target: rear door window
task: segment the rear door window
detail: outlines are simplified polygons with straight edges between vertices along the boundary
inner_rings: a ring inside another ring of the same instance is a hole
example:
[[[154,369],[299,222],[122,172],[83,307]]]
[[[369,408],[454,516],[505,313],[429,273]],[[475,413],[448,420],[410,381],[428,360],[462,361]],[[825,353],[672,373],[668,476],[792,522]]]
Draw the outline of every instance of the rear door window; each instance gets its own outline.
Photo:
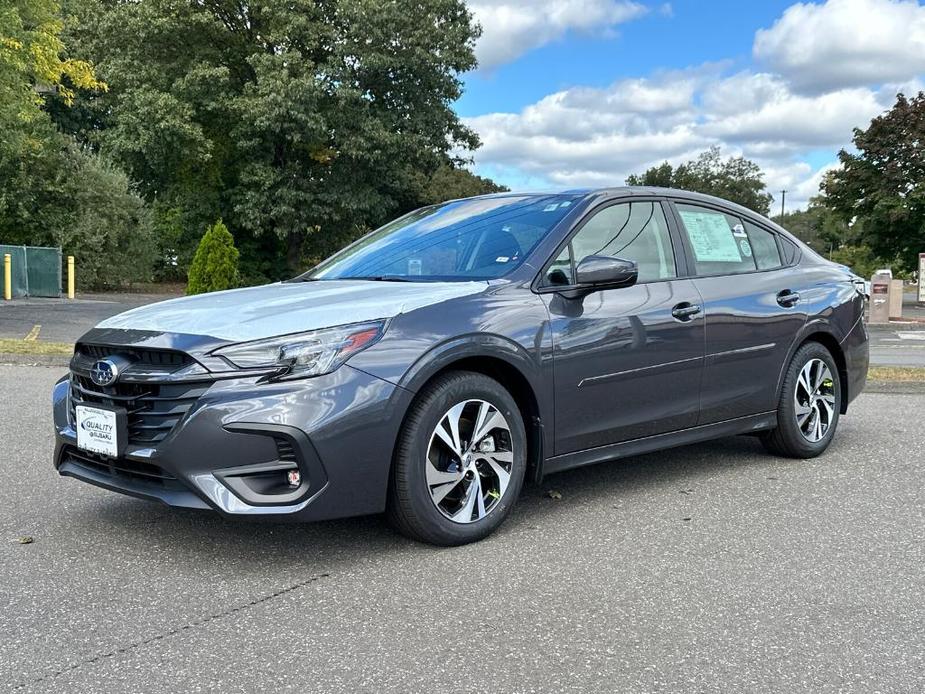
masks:
[[[743,224],[738,218],[715,210],[688,204],[677,204],[676,208],[679,214],[689,247],[692,252],[696,275],[701,276],[733,274],[756,271],[758,267],[750,240]]]

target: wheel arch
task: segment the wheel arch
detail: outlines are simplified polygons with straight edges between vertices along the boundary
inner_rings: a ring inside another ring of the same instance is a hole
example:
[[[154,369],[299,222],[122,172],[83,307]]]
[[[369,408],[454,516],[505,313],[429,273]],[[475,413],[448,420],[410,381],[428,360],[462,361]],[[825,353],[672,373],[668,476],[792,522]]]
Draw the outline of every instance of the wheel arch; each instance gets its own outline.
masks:
[[[816,342],[824,346],[832,355],[837,367],[842,391],[840,414],[846,414],[849,400],[849,378],[846,358],[840,342],[826,322],[807,325],[794,342],[784,362],[778,378],[777,390],[779,394],[784,376],[796,352],[808,342]]]
[[[479,333],[469,339],[458,339],[434,347],[407,372],[399,385],[415,394],[402,417],[399,436],[419,392],[435,379],[451,371],[468,371],[482,374],[496,380],[511,394],[518,406],[526,429],[528,448],[527,454],[528,472],[538,482],[541,478],[546,445],[545,432],[552,419],[551,402],[544,402],[543,383],[539,364],[520,346],[505,338]]]

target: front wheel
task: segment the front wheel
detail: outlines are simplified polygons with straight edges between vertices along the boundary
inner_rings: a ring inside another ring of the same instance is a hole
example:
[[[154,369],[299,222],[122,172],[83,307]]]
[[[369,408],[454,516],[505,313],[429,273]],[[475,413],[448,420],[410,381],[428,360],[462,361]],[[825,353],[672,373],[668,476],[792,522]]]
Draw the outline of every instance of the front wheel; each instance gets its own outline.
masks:
[[[778,427],[761,437],[766,449],[775,454],[795,458],[813,458],[826,450],[832,441],[838,424],[842,397],[839,373],[831,353],[821,343],[809,342],[800,348],[793,357],[783,380],[778,407]]]
[[[414,539],[440,545],[458,545],[482,539],[496,529],[509,514],[521,490],[526,466],[526,438],[524,424],[515,400],[498,382],[481,374],[468,372],[452,372],[438,378],[424,389],[410,411],[399,437],[390,484],[388,518],[399,531]]]

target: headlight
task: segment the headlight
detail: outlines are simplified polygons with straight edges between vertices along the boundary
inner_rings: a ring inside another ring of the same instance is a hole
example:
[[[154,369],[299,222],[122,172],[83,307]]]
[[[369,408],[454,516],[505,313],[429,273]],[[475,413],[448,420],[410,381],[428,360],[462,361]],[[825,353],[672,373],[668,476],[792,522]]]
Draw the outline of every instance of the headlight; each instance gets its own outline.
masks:
[[[386,322],[382,320],[370,322],[353,324],[234,345],[217,350],[213,353],[235,367],[245,369],[278,369],[280,376],[297,377],[319,376],[334,371],[355,354],[377,342],[385,332]]]

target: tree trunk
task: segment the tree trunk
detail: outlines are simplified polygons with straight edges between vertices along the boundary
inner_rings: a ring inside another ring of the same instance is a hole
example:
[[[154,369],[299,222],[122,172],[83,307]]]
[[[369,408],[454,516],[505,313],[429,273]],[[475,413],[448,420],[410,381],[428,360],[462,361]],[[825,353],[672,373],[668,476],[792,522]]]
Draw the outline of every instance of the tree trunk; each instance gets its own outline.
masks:
[[[294,274],[300,274],[303,270],[301,265],[302,255],[302,247],[304,239],[304,233],[295,231],[289,233],[287,237],[287,265],[289,270]]]

